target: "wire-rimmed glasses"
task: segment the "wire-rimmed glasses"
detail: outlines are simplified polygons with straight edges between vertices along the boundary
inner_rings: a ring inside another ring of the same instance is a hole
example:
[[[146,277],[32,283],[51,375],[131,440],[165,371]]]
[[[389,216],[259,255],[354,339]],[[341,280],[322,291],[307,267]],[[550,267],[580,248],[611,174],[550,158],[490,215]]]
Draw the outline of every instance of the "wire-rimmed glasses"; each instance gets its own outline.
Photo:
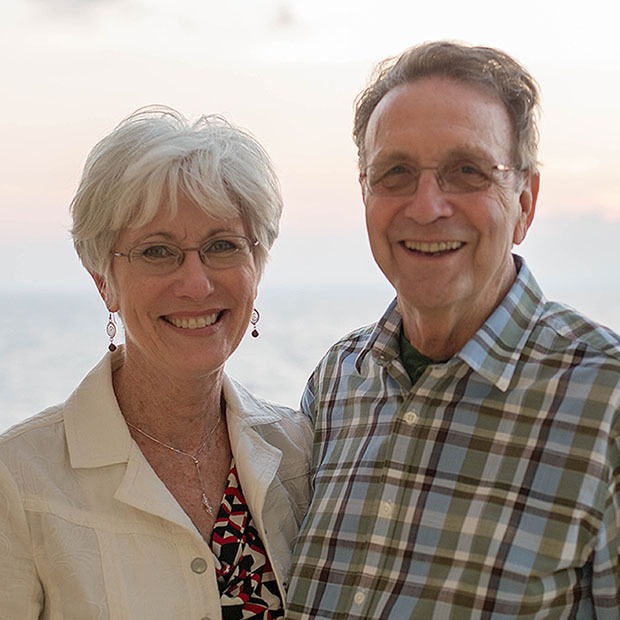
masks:
[[[489,188],[492,184],[496,174],[520,170],[518,167],[504,164],[493,164],[482,160],[457,158],[448,160],[438,166],[428,167],[417,167],[404,163],[393,163],[382,166],[369,166],[360,177],[369,193],[379,197],[388,197],[409,196],[416,192],[422,170],[433,170],[438,184],[442,191],[456,194],[483,191]]]
[[[127,258],[131,265],[145,274],[165,275],[171,273],[183,264],[187,252],[196,251],[204,265],[212,269],[223,269],[237,266],[246,261],[251,255],[254,248],[260,243],[256,240],[252,240],[240,235],[219,235],[207,240],[198,247],[181,247],[168,242],[152,241],[140,243],[132,247],[126,252],[114,251],[113,256]]]

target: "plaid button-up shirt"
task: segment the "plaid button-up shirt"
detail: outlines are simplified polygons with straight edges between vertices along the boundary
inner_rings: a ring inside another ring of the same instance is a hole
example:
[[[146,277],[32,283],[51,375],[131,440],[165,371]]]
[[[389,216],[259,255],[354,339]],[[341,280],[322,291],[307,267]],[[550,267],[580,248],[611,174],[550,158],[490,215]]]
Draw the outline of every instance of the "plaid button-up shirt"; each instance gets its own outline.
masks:
[[[315,421],[314,497],[297,544],[286,618],[295,619],[491,619],[539,618],[618,619],[620,516],[620,337],[565,306],[547,301],[523,260],[515,256],[519,274],[509,294],[465,347],[448,362],[429,366],[413,387],[399,357],[400,316],[394,302],[377,324],[354,332],[333,346],[310,378],[302,406]]]

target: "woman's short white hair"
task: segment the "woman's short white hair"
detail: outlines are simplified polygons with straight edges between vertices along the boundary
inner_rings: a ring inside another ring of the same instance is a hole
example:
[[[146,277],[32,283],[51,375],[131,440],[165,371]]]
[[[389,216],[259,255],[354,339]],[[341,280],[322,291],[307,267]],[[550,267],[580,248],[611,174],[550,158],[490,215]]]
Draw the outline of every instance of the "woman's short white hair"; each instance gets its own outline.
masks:
[[[258,241],[254,254],[258,273],[262,274],[270,249],[278,235],[282,206],[279,183],[269,156],[251,134],[232,125],[219,115],[206,115],[191,123],[174,109],[161,106],[151,106],[138,110],[123,121],[94,147],[87,158],[80,183],[71,204],[73,242],[79,257],[86,269],[105,278],[108,288],[113,288],[111,273],[112,254],[120,232],[127,227],[139,227],[151,221],[162,207],[169,208],[172,216],[178,207],[178,199],[184,196],[217,220],[241,217],[247,236]]]

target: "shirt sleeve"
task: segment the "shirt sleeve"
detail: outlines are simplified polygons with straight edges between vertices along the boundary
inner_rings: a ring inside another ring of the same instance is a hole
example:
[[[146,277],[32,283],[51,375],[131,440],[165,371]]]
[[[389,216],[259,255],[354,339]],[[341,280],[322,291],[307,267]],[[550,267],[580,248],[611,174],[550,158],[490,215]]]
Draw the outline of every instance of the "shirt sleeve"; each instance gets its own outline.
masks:
[[[620,567],[619,563],[620,555],[620,447],[618,443],[620,439],[611,442],[610,474],[612,478],[594,553],[592,568],[592,594],[597,618],[606,619],[616,619],[620,605]]]
[[[301,410],[310,420],[314,428],[316,420],[315,401],[316,403],[315,390],[315,383],[314,379],[316,375],[316,370],[308,381],[301,398]]]
[[[0,462],[0,620],[38,620],[43,607],[43,591],[36,571],[29,531],[21,495],[13,478],[4,464]]]

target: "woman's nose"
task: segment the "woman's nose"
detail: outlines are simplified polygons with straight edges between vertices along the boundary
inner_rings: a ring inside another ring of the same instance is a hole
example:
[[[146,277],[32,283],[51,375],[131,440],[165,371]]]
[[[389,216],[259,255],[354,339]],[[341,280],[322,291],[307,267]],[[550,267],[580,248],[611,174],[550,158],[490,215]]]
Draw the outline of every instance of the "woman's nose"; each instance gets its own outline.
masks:
[[[204,297],[212,293],[215,288],[214,277],[213,279],[214,270],[206,266],[202,261],[199,252],[195,250],[186,250],[183,262],[174,273],[177,280],[177,291],[185,296],[198,297]]]

